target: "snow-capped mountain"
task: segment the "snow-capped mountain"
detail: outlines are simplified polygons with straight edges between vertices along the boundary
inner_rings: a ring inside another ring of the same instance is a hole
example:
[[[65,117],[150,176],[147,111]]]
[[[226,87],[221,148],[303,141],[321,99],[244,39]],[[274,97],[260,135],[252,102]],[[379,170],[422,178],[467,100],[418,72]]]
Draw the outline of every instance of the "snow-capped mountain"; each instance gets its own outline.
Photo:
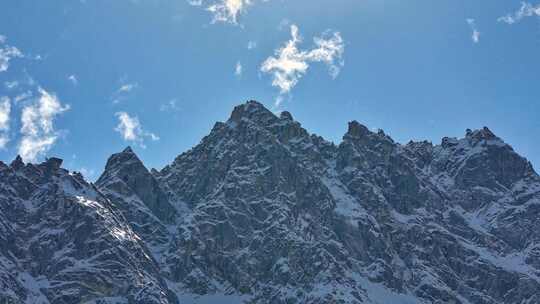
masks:
[[[227,121],[216,123],[211,132],[197,146],[182,154],[160,171],[148,170],[130,148],[111,156],[102,175],[94,185],[86,182],[81,175],[60,168],[61,160],[52,158],[39,165],[25,164],[18,158],[11,165],[0,164],[0,303],[328,303],[540,303],[540,178],[528,162],[488,129],[467,130],[464,139],[444,138],[439,146],[424,142],[396,143],[382,131],[373,132],[355,121],[351,122],[342,142],[336,145],[308,132],[286,111],[277,116],[256,101],[250,101],[236,107]]]
[[[168,289],[158,267],[144,243],[116,207],[92,185],[87,183],[79,173],[72,174],[60,167],[62,161],[53,157],[40,165],[24,164],[18,157],[10,166],[0,163],[0,303],[100,303],[98,299],[111,302],[124,301],[139,303],[167,303],[169,297],[174,300],[174,296]]]

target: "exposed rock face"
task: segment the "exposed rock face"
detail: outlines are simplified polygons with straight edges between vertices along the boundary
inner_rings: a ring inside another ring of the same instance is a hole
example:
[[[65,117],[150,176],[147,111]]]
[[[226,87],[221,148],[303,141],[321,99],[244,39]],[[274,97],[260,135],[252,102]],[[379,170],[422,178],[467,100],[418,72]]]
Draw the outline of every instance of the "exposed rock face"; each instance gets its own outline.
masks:
[[[175,207],[171,204],[155,178],[146,168],[130,147],[119,153],[113,154],[108,160],[104,172],[97,181],[96,185],[101,191],[125,217],[133,230],[147,246],[155,260],[160,261],[161,253],[166,250],[171,240],[172,235],[169,230],[168,226],[174,224],[179,216]]]
[[[112,301],[120,295],[127,301],[138,303],[175,303],[175,297],[171,295],[159,273],[159,269],[138,237],[116,207],[91,185],[84,181],[80,174],[71,174],[60,167],[62,161],[54,157],[39,165],[25,164],[18,157],[10,167],[0,163],[0,303],[80,303],[94,301]]]
[[[95,188],[76,175],[60,169],[61,159],[51,159],[40,165],[25,165],[19,157],[9,166],[0,163],[0,291],[0,301],[58,303],[78,303],[84,300],[107,303],[174,303],[178,297],[180,303],[189,295],[222,295],[216,303],[229,303],[240,298],[250,303],[540,303],[540,178],[529,163],[488,129],[467,130],[464,139],[444,138],[439,146],[424,142],[396,143],[382,131],[374,132],[355,121],[351,122],[342,142],[337,146],[318,136],[309,134],[287,111],[277,116],[255,100],[235,107],[229,120],[224,123],[218,122],[200,144],[179,156],[162,170],[149,172],[130,148],[111,157]]]
[[[166,195],[161,189],[157,181],[147,169],[135,154],[129,146],[123,152],[112,155],[106,163],[105,171],[96,183],[99,188],[108,189],[111,196],[116,195],[123,197],[132,193],[137,196],[146,207],[150,210],[153,215],[165,223],[173,223],[177,217],[176,210],[169,202]]]

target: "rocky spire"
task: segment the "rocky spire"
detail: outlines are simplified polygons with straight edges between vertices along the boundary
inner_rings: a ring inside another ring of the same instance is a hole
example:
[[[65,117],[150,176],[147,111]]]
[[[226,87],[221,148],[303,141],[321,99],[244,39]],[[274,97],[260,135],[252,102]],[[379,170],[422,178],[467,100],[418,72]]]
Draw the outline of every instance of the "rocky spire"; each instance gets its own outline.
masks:
[[[160,187],[156,179],[147,169],[129,146],[121,152],[114,154],[108,159],[105,170],[96,183],[99,189],[108,189],[111,191],[119,191],[123,193],[131,193],[138,196],[143,203],[159,218],[167,222],[172,222],[176,214],[175,210],[169,202],[166,195]]]
[[[255,121],[261,123],[267,123],[278,118],[262,104],[254,100],[250,100],[245,103],[235,107],[228,121],[238,123],[244,119]]]
[[[124,168],[129,167],[138,171],[147,171],[142,162],[133,151],[131,147],[127,146],[122,152],[111,155],[107,161],[104,174],[109,173],[114,170],[118,170]]]
[[[280,114],[280,119],[289,121],[293,121],[294,120],[290,112],[286,111],[282,111]]]
[[[63,162],[63,160],[59,158],[53,157],[46,159],[45,164],[46,167],[53,171],[56,170],[58,170],[61,166]]]
[[[132,146],[128,146],[121,152],[124,153],[134,153],[131,147]]]
[[[471,129],[467,129],[466,132],[466,138],[469,138],[477,141],[484,140],[488,140],[499,139],[488,127],[484,127],[481,129],[472,131]]]
[[[15,159],[14,159],[10,165],[14,170],[17,170],[25,166],[24,162],[23,161],[21,156],[19,155],[17,155]]]
[[[354,137],[355,138],[359,138],[371,133],[367,127],[361,124],[358,121],[354,120],[348,123],[348,130],[346,134],[346,136]]]

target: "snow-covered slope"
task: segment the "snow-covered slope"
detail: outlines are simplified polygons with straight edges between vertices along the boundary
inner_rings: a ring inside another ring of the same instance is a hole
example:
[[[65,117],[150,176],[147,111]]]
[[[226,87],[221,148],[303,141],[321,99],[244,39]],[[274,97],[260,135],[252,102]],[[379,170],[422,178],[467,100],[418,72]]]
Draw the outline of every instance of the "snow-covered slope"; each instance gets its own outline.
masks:
[[[46,303],[77,303],[102,299],[114,303],[277,303],[540,303],[540,178],[529,163],[488,129],[467,130],[463,139],[444,138],[439,146],[424,142],[396,143],[382,131],[373,132],[355,121],[351,122],[342,142],[336,145],[308,132],[286,111],[278,117],[254,100],[236,107],[226,122],[218,122],[201,143],[181,155],[160,171],[148,171],[130,148],[112,156],[95,187],[86,183],[80,176],[61,169],[56,158],[40,165],[22,164],[20,160],[0,168],[2,196],[0,207],[0,281],[5,299],[33,303],[39,299]],[[81,232],[75,228],[87,214],[98,214],[84,231],[85,239],[80,242]],[[64,211],[70,204],[80,207],[80,214]],[[36,253],[46,251],[48,263]]]
[[[91,185],[84,181],[80,174],[72,174],[60,168],[61,160],[52,158],[39,165],[25,164],[18,158],[9,166],[0,162],[0,303],[114,303],[118,301],[141,303],[175,303],[175,297],[170,295],[165,282],[159,274],[159,270],[145,246],[113,204]]]

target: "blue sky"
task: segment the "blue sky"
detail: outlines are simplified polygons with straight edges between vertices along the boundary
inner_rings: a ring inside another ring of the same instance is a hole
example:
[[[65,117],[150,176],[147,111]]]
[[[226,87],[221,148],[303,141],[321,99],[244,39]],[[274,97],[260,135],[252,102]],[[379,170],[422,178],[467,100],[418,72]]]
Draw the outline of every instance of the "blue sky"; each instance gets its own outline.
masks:
[[[109,155],[131,145],[148,166],[160,168],[199,142],[216,121],[225,121],[234,106],[250,99],[259,100],[275,111],[287,110],[310,131],[339,144],[349,121],[355,119],[371,128],[381,128],[399,142],[428,139],[437,145],[443,136],[463,137],[466,129],[487,126],[538,167],[540,163],[540,83],[540,2],[448,0],[441,1],[355,0],[250,0],[134,0],[39,1],[2,1],[0,8],[0,158],[7,163],[20,153],[28,160],[38,161],[48,156],[61,156],[68,168],[81,171],[92,180],[99,176]]]

